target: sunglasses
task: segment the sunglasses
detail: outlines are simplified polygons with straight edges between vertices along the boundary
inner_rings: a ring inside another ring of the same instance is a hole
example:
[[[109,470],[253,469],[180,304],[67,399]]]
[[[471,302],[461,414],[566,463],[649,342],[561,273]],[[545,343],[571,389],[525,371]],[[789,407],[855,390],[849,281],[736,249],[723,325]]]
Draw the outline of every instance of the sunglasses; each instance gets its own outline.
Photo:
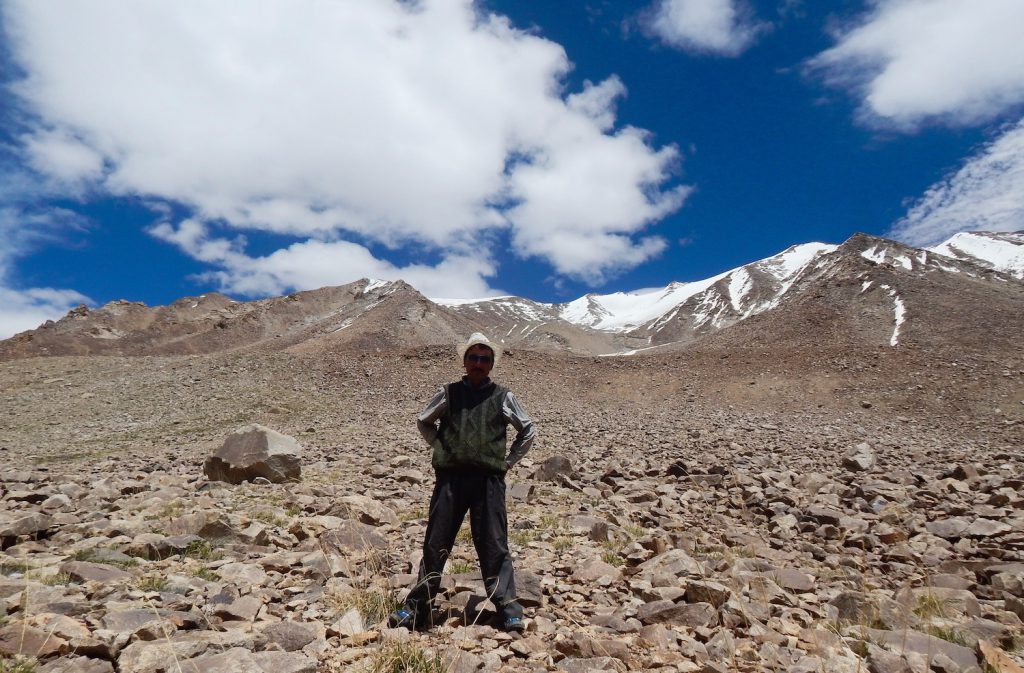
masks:
[[[466,354],[465,359],[467,362],[485,364],[491,364],[493,361],[493,357],[489,355]]]

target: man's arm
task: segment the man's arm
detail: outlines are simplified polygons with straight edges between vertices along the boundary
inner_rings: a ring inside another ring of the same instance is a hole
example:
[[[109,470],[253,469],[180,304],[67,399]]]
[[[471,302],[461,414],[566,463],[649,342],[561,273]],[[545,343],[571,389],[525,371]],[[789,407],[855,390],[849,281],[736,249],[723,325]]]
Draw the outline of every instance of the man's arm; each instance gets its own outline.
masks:
[[[528,452],[534,441],[536,434],[535,425],[512,392],[508,392],[503,403],[502,411],[505,420],[515,428],[518,432],[506,459],[509,469],[513,466]]]
[[[440,448],[438,433],[436,422],[446,411],[448,406],[445,388],[442,386],[424,410],[417,418],[417,425],[420,432],[426,442],[435,448]]]

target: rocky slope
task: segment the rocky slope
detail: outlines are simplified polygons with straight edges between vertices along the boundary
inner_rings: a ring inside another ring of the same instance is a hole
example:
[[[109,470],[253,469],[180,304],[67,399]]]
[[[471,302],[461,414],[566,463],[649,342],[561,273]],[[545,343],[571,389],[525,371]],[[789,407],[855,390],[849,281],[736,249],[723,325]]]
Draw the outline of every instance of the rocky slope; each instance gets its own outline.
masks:
[[[432,484],[428,453],[412,421],[439,384],[459,376],[451,343],[482,324],[461,309],[436,305],[403,284],[360,283],[242,305],[214,294],[159,309],[114,304],[5,342],[0,375],[0,671],[159,673],[165,671],[391,671],[484,671],[905,671],[1019,671],[1024,661],[1024,366],[1022,283],[1007,273],[860,235],[803,265],[776,306],[692,340],[682,316],[673,343],[614,358],[573,354],[626,345],[624,333],[581,327],[554,315],[514,339],[494,377],[515,390],[539,425],[539,442],[508,480],[510,539],[529,627],[521,637],[493,629],[467,530],[459,536],[430,633],[384,629],[381,620],[413,578]],[[289,484],[212,482],[201,466],[229,433],[254,421],[296,438],[303,448],[301,481]],[[508,322],[526,309],[507,299]]]
[[[539,424],[542,439],[509,479],[510,537],[530,626],[521,638],[492,629],[468,535],[460,536],[433,631],[418,635],[381,628],[379,618],[412,578],[432,482],[429,458],[411,420],[438,384],[458,374],[450,347],[354,352],[242,351],[197,356],[32,358],[0,363],[0,456],[0,547],[0,652],[33,655],[42,671],[257,671],[383,671],[390,657],[443,662],[434,670],[861,671],[1009,671],[1021,660],[1024,608],[1024,429],[1020,362],[1006,376],[1004,411],[983,415],[897,407],[880,393],[869,398],[873,353],[826,372],[831,387],[815,387],[825,374],[790,372],[800,385],[772,388],[777,357],[753,358],[719,343],[717,352],[583,359],[515,350],[494,375],[517,391]],[[300,483],[228,485],[204,479],[202,461],[234,428],[255,421],[294,436],[304,448]],[[921,396],[972,395],[971,372],[955,367],[938,379],[918,378]]]

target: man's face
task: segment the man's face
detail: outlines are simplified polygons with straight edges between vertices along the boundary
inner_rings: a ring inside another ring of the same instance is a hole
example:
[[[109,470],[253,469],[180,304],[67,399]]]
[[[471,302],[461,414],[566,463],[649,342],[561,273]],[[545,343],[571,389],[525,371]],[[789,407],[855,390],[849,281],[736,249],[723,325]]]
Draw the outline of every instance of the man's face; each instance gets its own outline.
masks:
[[[487,379],[493,366],[493,352],[485,346],[479,345],[473,345],[466,352],[464,356],[464,364],[467,376],[475,385]]]

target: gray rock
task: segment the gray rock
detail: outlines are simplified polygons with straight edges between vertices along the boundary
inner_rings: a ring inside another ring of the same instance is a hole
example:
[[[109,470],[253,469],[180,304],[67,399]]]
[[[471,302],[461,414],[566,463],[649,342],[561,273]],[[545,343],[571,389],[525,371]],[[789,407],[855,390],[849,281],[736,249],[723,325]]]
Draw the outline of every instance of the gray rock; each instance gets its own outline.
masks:
[[[724,585],[711,581],[694,581],[687,583],[685,591],[686,601],[693,603],[711,603],[716,609],[724,604],[730,597],[732,592]]]
[[[955,664],[958,670],[963,672],[980,670],[978,660],[973,650],[939,638],[909,629],[895,631],[871,629],[865,629],[864,633],[872,642],[884,644],[890,651],[902,654],[908,652],[922,655],[930,659],[934,663],[936,657],[940,654],[946,657]]]
[[[552,482],[557,480],[560,475],[571,477],[575,476],[571,461],[566,456],[556,455],[548,458],[536,468],[532,476],[535,480]]]
[[[954,517],[950,518],[927,522],[925,525],[926,530],[935,536],[947,539],[957,539],[964,536],[972,521],[963,517]]]
[[[204,472],[209,480],[239,484],[257,477],[263,477],[275,483],[301,480],[301,447],[294,438],[257,424],[251,424],[240,429],[227,437],[223,444],[204,464]]]
[[[68,641],[51,633],[23,623],[11,623],[0,628],[0,654],[5,657],[19,655],[33,656],[39,659],[45,659],[58,654],[65,654],[68,649]]]
[[[637,612],[637,617],[643,624],[666,623],[696,628],[712,626],[718,624],[718,614],[714,606],[708,603],[697,603],[689,604],[675,603],[667,600],[663,601],[656,601],[642,605]]]
[[[109,582],[131,579],[131,573],[109,565],[80,561],[71,561],[60,564],[59,571],[67,574],[77,581],[86,581]]]
[[[637,575],[642,578],[647,578],[659,574],[667,574],[675,576],[692,575],[703,576],[703,569],[700,563],[681,549],[671,549],[650,559],[639,566]]]
[[[37,669],[39,673],[114,673],[114,669],[113,664],[109,661],[81,656],[66,656],[55,660],[44,665]]]
[[[317,634],[314,629],[309,625],[293,621],[285,621],[269,625],[261,631],[256,641],[256,648],[263,649],[270,644],[274,644],[280,647],[284,652],[292,652],[300,650],[317,638]]]
[[[325,552],[338,554],[342,556],[354,552],[364,552],[375,549],[382,550],[387,548],[388,542],[374,527],[352,520],[346,520],[341,522],[338,528],[326,532],[320,536],[320,541]]]
[[[623,673],[627,670],[626,665],[621,661],[612,657],[603,656],[601,657],[567,657],[563,659],[556,664],[556,670],[563,671],[567,673],[589,673],[593,671],[616,671]]]
[[[53,525],[53,521],[52,517],[44,514],[36,513],[20,516],[13,514],[3,515],[4,519],[0,519],[0,537],[11,537],[35,534],[46,530]]]
[[[301,653],[289,652],[251,652],[242,648],[233,648],[222,653],[197,657],[180,663],[182,673],[316,673],[317,661]]]
[[[851,471],[858,472],[868,471],[874,467],[876,462],[876,455],[868,443],[860,443],[848,452],[844,458],[842,463],[844,468]]]

